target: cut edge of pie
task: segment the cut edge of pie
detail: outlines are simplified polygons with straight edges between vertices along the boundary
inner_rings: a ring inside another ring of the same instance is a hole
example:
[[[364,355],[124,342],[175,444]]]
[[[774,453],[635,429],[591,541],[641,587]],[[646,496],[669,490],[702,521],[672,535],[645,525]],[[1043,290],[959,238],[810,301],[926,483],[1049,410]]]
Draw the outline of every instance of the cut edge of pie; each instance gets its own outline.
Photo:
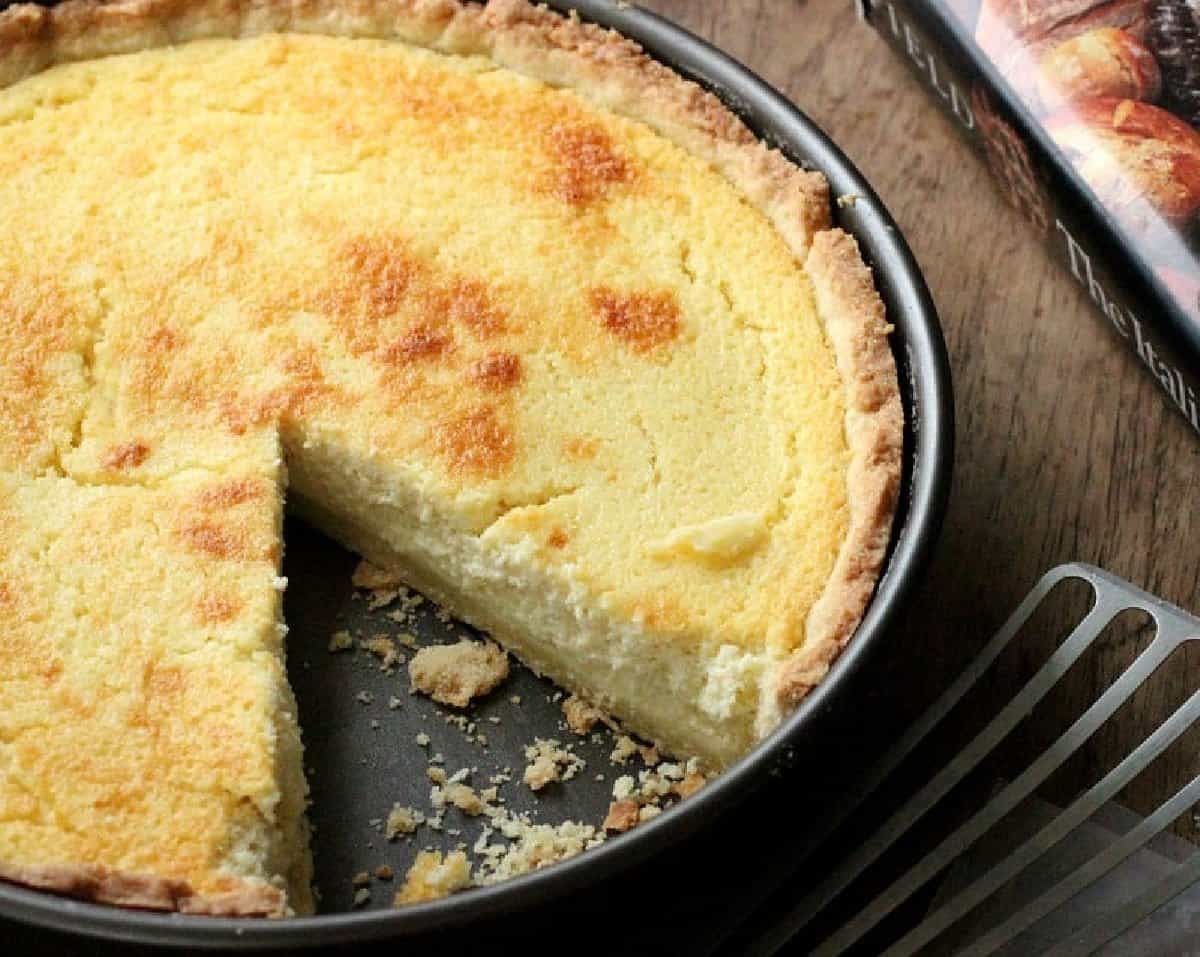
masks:
[[[602,107],[645,124],[715,168],[767,217],[807,272],[845,390],[845,436],[849,454],[847,481],[848,528],[825,588],[808,613],[803,643],[765,673],[756,731],[764,736],[820,681],[861,620],[876,585],[888,542],[900,482],[903,418],[884,309],[853,237],[831,226],[827,183],[820,173],[803,170],[764,144],[716,97],[645,55],[636,44],[618,34],[519,0],[494,0],[485,7],[451,0],[283,0],[118,0],[112,3],[71,0],[56,7],[14,6],[0,14],[0,88],[58,64],[172,45],[198,39],[290,32],[398,40],[446,53],[488,55],[499,65],[553,85],[575,88]],[[281,901],[260,885],[198,899],[177,881],[111,871],[99,866],[55,866],[29,869],[0,868],[0,876],[61,893],[129,906],[247,915],[280,913]]]

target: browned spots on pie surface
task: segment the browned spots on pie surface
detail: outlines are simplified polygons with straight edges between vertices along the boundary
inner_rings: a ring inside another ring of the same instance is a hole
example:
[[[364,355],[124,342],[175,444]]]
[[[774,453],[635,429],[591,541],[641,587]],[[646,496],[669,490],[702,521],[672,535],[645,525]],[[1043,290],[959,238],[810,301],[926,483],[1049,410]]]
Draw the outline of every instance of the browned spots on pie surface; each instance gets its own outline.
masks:
[[[437,447],[454,472],[478,477],[493,477],[503,472],[511,463],[515,453],[515,442],[511,428],[500,419],[494,409],[485,406],[467,411],[442,422],[437,431]]]
[[[204,488],[198,495],[198,500],[201,505],[212,508],[227,508],[261,498],[267,489],[267,483],[261,479],[244,477],[227,479]]]
[[[0,277],[0,379],[0,459],[6,458],[9,450],[19,461],[39,446],[43,448],[58,424],[59,411],[65,398],[55,369],[57,359],[79,347],[82,319],[55,282],[35,277]]]
[[[600,451],[600,443],[594,439],[590,439],[581,435],[572,435],[569,439],[563,439],[563,451],[569,456],[581,462],[587,462],[596,457],[596,452]]]
[[[486,389],[494,391],[503,391],[517,384],[522,380],[523,372],[520,356],[507,352],[493,352],[478,359],[471,365],[468,373],[471,380]]]
[[[563,440],[563,450],[568,457],[580,461],[586,461],[594,459],[600,444],[594,439],[581,436],[574,436]]]
[[[182,669],[177,666],[165,666],[149,661],[143,668],[143,689],[148,698],[163,698],[176,697],[181,694],[186,684],[186,679]]]
[[[486,284],[478,279],[459,277],[450,277],[434,285],[427,296],[428,302],[424,304],[429,313],[451,323],[463,325],[481,339],[504,331],[506,324],[506,316]]]
[[[230,621],[238,614],[242,607],[241,599],[212,591],[203,594],[196,603],[195,610],[198,621],[203,624],[218,624]]]
[[[633,178],[633,166],[616,148],[609,134],[601,126],[579,123],[565,123],[552,126],[546,137],[546,147],[553,163],[549,181],[549,192],[564,203],[577,208],[585,207],[606,196],[613,186],[628,182]]]
[[[560,549],[565,548],[569,541],[567,534],[563,529],[556,527],[551,532],[547,540],[547,544],[556,549]]]
[[[369,315],[376,319],[392,315],[398,310],[410,287],[422,267],[409,253],[402,241],[392,237],[380,238],[358,238],[347,243],[342,257],[344,288],[348,296],[358,295],[358,301],[365,306]]]
[[[264,557],[254,549],[244,532],[226,527],[206,519],[189,519],[180,523],[176,529],[176,537],[190,550],[223,560],[248,560]]]
[[[44,684],[49,685],[56,683],[61,676],[64,670],[64,666],[61,659],[56,658],[40,671],[40,676]]]
[[[436,358],[448,352],[453,347],[453,340],[449,335],[426,324],[422,324],[408,331],[402,336],[383,349],[382,359],[390,365],[408,365],[419,360]]]
[[[336,390],[328,384],[312,346],[287,353],[280,362],[279,368],[285,379],[284,383],[261,392],[245,394],[227,393],[217,401],[221,418],[234,434],[244,434],[248,429],[302,413],[333,397]]]
[[[624,293],[605,287],[592,289],[589,295],[590,306],[606,330],[640,353],[647,353],[675,339],[681,330],[681,316],[678,303],[670,291]]]
[[[183,334],[163,323],[154,327],[132,346],[132,357],[131,386],[138,395],[149,398],[168,394],[185,400],[197,385],[195,381],[184,381],[177,366],[177,359],[185,342]]]
[[[144,463],[150,452],[150,448],[142,442],[135,441],[113,445],[102,454],[101,463],[105,469],[119,471],[138,467]]]
[[[167,326],[161,325],[154,329],[145,337],[143,351],[146,356],[156,356],[176,350],[181,343],[181,337],[179,333]]]

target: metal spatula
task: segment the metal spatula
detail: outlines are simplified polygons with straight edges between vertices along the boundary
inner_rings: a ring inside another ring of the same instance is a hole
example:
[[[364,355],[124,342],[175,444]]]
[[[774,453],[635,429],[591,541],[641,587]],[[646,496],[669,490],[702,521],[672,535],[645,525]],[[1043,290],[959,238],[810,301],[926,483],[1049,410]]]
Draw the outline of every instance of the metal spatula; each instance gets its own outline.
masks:
[[[1200,636],[1200,620],[1097,568],[1071,563],[1048,572],[977,658],[885,757],[848,804],[856,806],[900,772],[918,745],[932,733],[985,674],[1047,596],[1060,582],[1075,579],[1091,585],[1095,604],[1066,639],[1000,712],[963,748],[798,903],[749,945],[749,955],[774,954],[811,924],[900,839],[941,803],[950,791],[978,766],[1046,695],[1116,617],[1133,608],[1148,615],[1156,633],[1148,646],[1105,692],[1056,740],[970,817],[811,950],[814,957],[835,957],[847,952],[884,919],[945,870],[1027,798],[1089,739],[1179,646]],[[883,953],[890,957],[916,954],[1066,839],[1180,737],[1200,715],[1200,691],[1194,690],[1182,705],[1110,771],[1025,842],[1015,847],[995,866],[944,901]],[[1200,799],[1200,776],[1196,776],[1137,825],[956,953],[978,957],[995,953],[1126,860]],[[1093,953],[1200,880],[1200,855],[1197,851],[1167,877],[1044,951],[1062,957]]]

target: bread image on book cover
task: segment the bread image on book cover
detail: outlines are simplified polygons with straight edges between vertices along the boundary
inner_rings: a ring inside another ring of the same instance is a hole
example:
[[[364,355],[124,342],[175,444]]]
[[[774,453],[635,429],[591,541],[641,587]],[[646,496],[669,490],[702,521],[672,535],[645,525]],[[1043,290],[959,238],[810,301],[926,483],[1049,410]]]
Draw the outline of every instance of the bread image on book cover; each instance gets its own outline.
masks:
[[[1189,313],[1200,318],[1200,113],[1200,0],[982,0],[974,26],[976,44],[994,63],[1079,174],[1156,271],[1163,284]]]

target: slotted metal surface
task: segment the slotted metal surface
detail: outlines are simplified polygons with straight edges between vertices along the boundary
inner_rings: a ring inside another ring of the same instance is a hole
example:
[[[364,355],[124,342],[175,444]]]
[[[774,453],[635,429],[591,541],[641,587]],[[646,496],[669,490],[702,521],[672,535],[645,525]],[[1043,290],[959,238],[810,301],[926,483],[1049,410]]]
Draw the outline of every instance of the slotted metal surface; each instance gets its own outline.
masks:
[[[1102,570],[1082,564],[1068,564],[1049,571],[967,669],[888,754],[847,805],[846,816],[901,769],[916,748],[975,687],[1053,589],[1066,580],[1086,581],[1093,593],[1092,608],[1038,671],[972,740],[750,948],[751,955],[774,954],[810,925],[990,754],[1054,686],[1117,616],[1134,609],[1150,617],[1155,631],[1152,641],[1122,675],[1049,747],[1018,776],[812,950],[813,957],[837,957],[851,949],[889,915],[939,875],[1025,799],[1088,740],[1179,646],[1200,636],[1200,620]],[[884,952],[889,957],[915,955],[1063,841],[1148,766],[1200,717],[1200,693],[1198,689],[1164,722],[1099,781],[989,871],[942,903]],[[1135,827],[959,952],[970,957],[984,957],[997,951],[1112,870],[1154,838],[1200,798],[1199,775]],[[1160,883],[1053,947],[1055,956],[1091,954],[1200,880],[1200,851]]]

